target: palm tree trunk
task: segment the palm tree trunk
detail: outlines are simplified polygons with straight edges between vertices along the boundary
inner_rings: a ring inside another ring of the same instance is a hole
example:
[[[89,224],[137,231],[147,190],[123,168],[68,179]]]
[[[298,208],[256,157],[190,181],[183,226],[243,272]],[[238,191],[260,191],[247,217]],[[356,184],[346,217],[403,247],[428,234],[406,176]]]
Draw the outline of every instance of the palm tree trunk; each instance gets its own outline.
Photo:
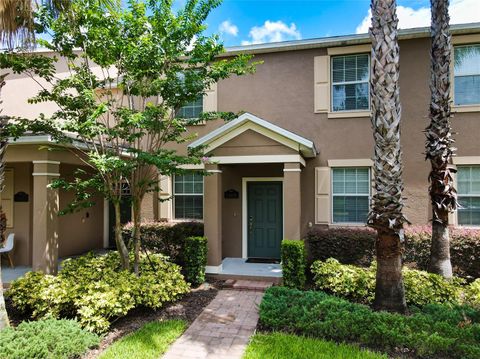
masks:
[[[4,157],[6,149],[8,142],[7,143],[8,138],[6,132],[6,128],[8,124],[7,118],[4,116],[0,116],[0,191],[4,190],[3,189],[4,175],[5,166],[4,161]],[[10,325],[9,324],[8,315],[6,310],[3,292],[3,286],[1,270],[1,259],[0,261],[0,330]],[[8,74],[3,74],[5,75],[0,75],[0,94],[2,89],[5,84],[5,78]],[[0,228],[1,231],[0,236],[0,244],[3,244],[5,227],[1,223]],[[0,205],[0,218],[2,218],[3,211]],[[2,102],[0,99],[0,105]],[[2,110],[0,108],[0,113]]]
[[[378,234],[376,242],[377,267],[375,296],[374,305],[375,309],[402,312],[406,312],[406,305],[402,273],[403,233],[403,225],[407,221],[402,212],[403,206],[402,193],[403,189],[402,172],[402,153],[400,143],[400,130],[401,110],[399,94],[399,53],[396,8],[396,0],[372,0],[371,4],[372,16],[372,26],[369,31],[372,42],[371,63],[372,70],[370,87],[371,93],[372,124],[375,144],[374,157],[374,184],[375,192],[372,198],[372,204],[368,219],[368,225],[376,229]]]
[[[430,78],[431,101],[429,114],[430,123],[426,130],[426,159],[430,161],[431,165],[429,193],[432,206],[432,236],[429,271],[448,278],[452,278],[452,268],[450,260],[448,214],[457,208],[457,197],[452,175],[454,171],[449,165],[454,152],[450,118],[451,113],[450,98],[450,85],[451,39],[449,27],[448,0],[431,0],[431,65]]]

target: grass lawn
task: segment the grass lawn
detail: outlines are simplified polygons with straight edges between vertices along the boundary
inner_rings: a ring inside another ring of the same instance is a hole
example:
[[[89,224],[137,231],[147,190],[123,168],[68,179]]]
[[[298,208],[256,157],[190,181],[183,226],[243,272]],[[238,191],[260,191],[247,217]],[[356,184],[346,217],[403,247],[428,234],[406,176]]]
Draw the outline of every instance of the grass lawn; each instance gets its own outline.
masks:
[[[179,336],[183,333],[187,326],[187,322],[180,320],[168,320],[166,321],[159,321],[148,323],[138,330],[128,335],[113,343],[99,358],[104,359],[140,358],[145,359],[153,358],[158,359]]]
[[[387,356],[360,349],[352,345],[338,344],[328,341],[281,333],[258,334],[253,337],[247,349],[244,359],[263,359],[267,358],[276,359],[302,359],[307,358],[330,359],[387,359]]]

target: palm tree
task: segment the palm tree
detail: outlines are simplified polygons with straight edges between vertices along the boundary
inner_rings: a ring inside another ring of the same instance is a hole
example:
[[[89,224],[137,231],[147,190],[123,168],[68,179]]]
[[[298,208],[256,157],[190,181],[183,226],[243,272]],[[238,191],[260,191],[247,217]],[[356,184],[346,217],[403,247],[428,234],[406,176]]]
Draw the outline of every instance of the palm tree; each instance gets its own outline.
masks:
[[[8,138],[5,133],[6,125],[7,120],[5,116],[0,116],[0,192],[3,188],[4,174],[4,156],[7,145],[7,140]],[[3,291],[3,286],[1,274],[1,262],[0,264],[0,330],[7,326],[9,326],[9,322],[4,300]],[[0,224],[0,245],[3,245],[4,234],[3,232],[4,228],[2,224]],[[0,76],[0,94],[2,89],[5,84],[5,80],[6,74]],[[4,218],[3,211],[0,205],[0,218]],[[0,113],[2,111],[0,108]],[[1,106],[1,99],[0,104]]]
[[[377,230],[376,246],[377,264],[374,309],[401,312],[406,312],[406,304],[402,273],[403,231],[403,225],[407,221],[402,212],[403,207],[402,194],[403,189],[402,172],[402,153],[400,143],[400,130],[401,110],[399,94],[399,53],[396,8],[396,0],[372,0],[371,4],[372,16],[372,26],[369,31],[372,43],[371,59],[371,79],[370,83],[371,95],[372,123],[375,144],[374,155],[374,184],[375,192],[372,199],[371,210],[368,217],[368,225]]]
[[[449,165],[454,152],[450,118],[451,111],[450,102],[450,87],[451,37],[449,27],[448,0],[431,0],[431,61],[430,82],[431,100],[429,113],[430,123],[426,130],[426,159],[430,160],[431,165],[429,193],[432,206],[432,236],[429,271],[448,278],[452,278],[452,268],[450,260],[448,214],[457,208],[457,196],[452,175],[455,171]]]

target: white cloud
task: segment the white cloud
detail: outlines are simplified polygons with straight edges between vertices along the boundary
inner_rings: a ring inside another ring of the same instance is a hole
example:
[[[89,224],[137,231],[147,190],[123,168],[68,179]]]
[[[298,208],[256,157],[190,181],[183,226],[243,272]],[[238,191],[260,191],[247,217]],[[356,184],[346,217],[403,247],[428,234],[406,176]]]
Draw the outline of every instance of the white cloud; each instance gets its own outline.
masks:
[[[480,0],[452,0],[449,8],[450,20],[450,24],[454,24],[476,22],[480,21]],[[399,19],[399,28],[412,28],[417,27],[430,26],[430,7],[423,7],[416,10],[412,8],[403,6],[397,6],[397,15]],[[367,15],[357,27],[356,29],[356,33],[367,33],[370,25],[371,25],[371,10],[369,10]]]
[[[301,39],[301,34],[294,23],[291,23],[290,26],[281,21],[272,21],[268,20],[261,26],[255,26],[250,29],[249,36],[250,40],[246,40],[242,41],[242,45],[256,44],[261,43],[276,42],[290,40],[297,40]]]
[[[224,20],[219,26],[219,30],[221,33],[225,33],[233,36],[237,36],[239,30],[237,26],[229,21],[230,20]]]

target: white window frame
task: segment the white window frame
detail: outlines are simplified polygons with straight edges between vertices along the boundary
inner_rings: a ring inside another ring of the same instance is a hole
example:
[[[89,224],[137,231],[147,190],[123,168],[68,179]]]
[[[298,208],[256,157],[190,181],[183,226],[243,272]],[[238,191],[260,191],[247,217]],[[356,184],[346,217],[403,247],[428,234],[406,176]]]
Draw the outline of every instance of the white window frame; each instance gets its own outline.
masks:
[[[201,109],[200,114],[204,112],[204,97],[203,95],[199,95],[197,99],[186,104],[178,109],[177,114],[184,108],[186,107],[190,107],[194,108],[197,106],[191,106],[192,103],[199,101],[201,102]],[[179,118],[186,120],[194,120],[199,118],[197,117],[184,117],[176,116]]]
[[[359,226],[366,225],[366,222],[335,222],[333,212],[333,202],[335,196],[350,197],[368,197],[368,204],[370,209],[372,193],[372,171],[371,167],[367,166],[337,166],[335,167],[331,167],[330,172],[330,186],[331,190],[330,201],[330,216],[331,220],[330,221],[332,225]],[[368,187],[369,191],[368,195],[356,194],[335,194],[333,184],[333,171],[340,169],[367,169],[368,173],[368,181],[369,185]]]
[[[453,49],[452,64],[453,80],[453,84],[451,93],[453,100],[453,106],[457,108],[467,107],[473,107],[480,106],[480,102],[476,103],[466,104],[457,104],[456,102],[455,95],[455,91],[457,84],[456,77],[457,77],[480,76],[480,73],[472,73],[460,75],[456,75],[455,72],[455,51],[459,48],[475,46],[480,46],[480,42],[476,43],[472,43],[460,44],[454,46]]]
[[[341,54],[330,56],[330,84],[330,88],[329,90],[331,94],[330,99],[330,112],[335,114],[338,113],[346,113],[369,112],[371,109],[371,93],[370,89],[371,69],[371,55],[368,53],[347,53],[345,54]],[[334,58],[354,56],[358,56],[361,55],[367,55],[368,65],[368,79],[365,81],[352,81],[334,82],[333,73],[333,65],[332,65]],[[368,86],[368,107],[365,109],[338,110],[335,110],[333,105],[334,99],[334,93],[333,89],[335,85],[363,84],[365,82]]]
[[[177,222],[188,221],[196,221],[200,222],[204,220],[205,199],[204,195],[205,185],[204,176],[202,176],[202,192],[201,194],[197,193],[183,193],[177,194],[175,188],[175,179],[176,175],[172,175],[172,192],[173,196],[172,207],[172,217],[173,221]],[[202,218],[177,218],[176,215],[176,197],[178,196],[202,196]],[[196,171],[191,171],[194,172]]]
[[[460,209],[457,209],[456,213],[457,215],[457,225],[461,227],[470,228],[478,228],[480,227],[480,223],[478,224],[460,224],[459,221],[459,213]],[[458,165],[457,168],[457,175],[458,176],[458,172],[460,168],[469,168],[476,167],[480,168],[480,164],[469,164],[471,165],[466,164],[464,165]],[[464,197],[473,197],[480,198],[480,193],[478,194],[460,195],[457,191],[457,198]],[[457,177],[456,184],[457,190],[458,188],[458,177]]]

